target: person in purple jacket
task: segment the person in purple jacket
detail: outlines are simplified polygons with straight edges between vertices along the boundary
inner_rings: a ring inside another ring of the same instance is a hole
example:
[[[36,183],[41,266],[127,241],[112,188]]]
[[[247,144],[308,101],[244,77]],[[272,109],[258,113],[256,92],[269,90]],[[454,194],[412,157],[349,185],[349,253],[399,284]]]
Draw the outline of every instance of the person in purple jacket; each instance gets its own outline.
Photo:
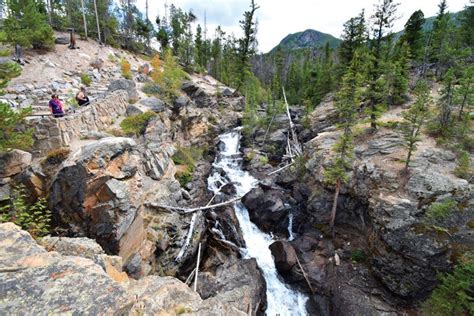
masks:
[[[58,95],[54,94],[53,93],[51,100],[49,101],[49,105],[51,112],[52,113],[54,117],[63,117],[64,115],[64,113],[61,101],[59,100]]]

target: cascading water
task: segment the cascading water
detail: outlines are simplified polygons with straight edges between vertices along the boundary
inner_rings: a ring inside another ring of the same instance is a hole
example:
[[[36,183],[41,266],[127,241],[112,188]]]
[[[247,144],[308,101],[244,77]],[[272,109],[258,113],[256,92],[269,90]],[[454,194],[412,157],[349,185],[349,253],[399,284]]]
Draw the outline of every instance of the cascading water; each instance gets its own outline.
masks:
[[[262,271],[267,285],[267,307],[266,314],[271,316],[282,315],[307,315],[305,305],[308,298],[300,293],[291,289],[281,281],[276,270],[273,258],[269,249],[269,245],[273,242],[271,236],[260,231],[258,227],[250,221],[248,211],[242,203],[238,202],[235,205],[235,212],[246,243],[246,248],[242,250],[243,255],[248,258],[255,258],[259,267]],[[221,134],[220,139],[224,147],[217,156],[213,165],[214,169],[208,179],[208,188],[212,191],[217,194],[222,186],[228,183],[232,183],[236,189],[236,196],[243,196],[248,192],[257,184],[257,180],[248,173],[241,169],[242,154],[239,152],[240,142],[240,133],[238,129],[222,135]]]

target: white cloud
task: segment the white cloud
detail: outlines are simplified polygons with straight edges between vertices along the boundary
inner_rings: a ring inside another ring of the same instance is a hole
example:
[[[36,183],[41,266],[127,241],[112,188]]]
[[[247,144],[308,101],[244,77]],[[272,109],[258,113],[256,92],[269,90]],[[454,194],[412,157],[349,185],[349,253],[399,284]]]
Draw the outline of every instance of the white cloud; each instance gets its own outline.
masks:
[[[255,0],[260,7],[256,14],[258,19],[258,35],[259,49],[265,53],[275,46],[288,34],[302,31],[310,28],[339,37],[342,31],[344,22],[356,15],[364,8],[366,12],[366,16],[370,16],[373,12],[377,0],[293,0],[289,1],[273,0]],[[209,36],[212,36],[217,25],[221,25],[226,32],[240,35],[239,22],[242,17],[243,12],[249,8],[250,0],[178,0],[167,2],[187,10],[192,9],[198,17],[198,23],[203,24],[205,10],[207,17],[207,27]],[[409,16],[416,10],[421,9],[426,17],[435,15],[438,9],[437,5],[440,1],[432,0],[402,0],[398,10],[399,19],[395,22],[394,31],[401,30]],[[158,14],[163,15],[165,1],[156,1],[149,0],[150,18],[153,22]],[[448,0],[448,8],[451,13],[461,10],[470,0]],[[137,4],[143,11],[145,7],[145,0],[138,0]]]

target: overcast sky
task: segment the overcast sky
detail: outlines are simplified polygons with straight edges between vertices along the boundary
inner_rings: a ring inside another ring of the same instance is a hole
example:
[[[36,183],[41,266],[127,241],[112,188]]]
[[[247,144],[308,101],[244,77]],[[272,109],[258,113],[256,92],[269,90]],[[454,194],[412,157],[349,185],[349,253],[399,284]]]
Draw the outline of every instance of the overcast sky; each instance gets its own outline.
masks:
[[[261,8],[257,9],[258,29],[258,36],[259,50],[266,53],[275,46],[288,34],[303,31],[311,28],[340,38],[344,22],[359,13],[362,9],[366,9],[366,16],[370,16],[374,10],[374,4],[379,2],[376,0],[256,0],[257,5]],[[204,24],[204,12],[206,12],[208,35],[211,38],[217,25],[221,25],[225,32],[241,36],[239,21],[242,17],[243,12],[249,8],[250,0],[167,0],[168,5],[173,4],[187,11],[191,9],[198,18],[197,23]],[[435,15],[438,9],[439,0],[401,0],[398,9],[399,18],[395,23],[394,31],[402,30],[406,21],[415,10],[421,9],[427,17]],[[153,23],[157,15],[163,16],[165,0],[149,0],[149,16]],[[449,12],[456,12],[462,10],[471,0],[447,0]],[[145,0],[137,0],[137,6],[144,11],[145,5]]]

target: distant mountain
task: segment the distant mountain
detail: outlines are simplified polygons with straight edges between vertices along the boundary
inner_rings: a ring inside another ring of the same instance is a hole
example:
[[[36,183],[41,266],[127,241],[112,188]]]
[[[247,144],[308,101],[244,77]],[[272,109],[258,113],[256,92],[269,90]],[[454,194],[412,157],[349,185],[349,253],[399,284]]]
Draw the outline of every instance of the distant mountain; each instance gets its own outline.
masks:
[[[287,35],[277,46],[273,48],[270,52],[271,53],[275,51],[279,48],[285,51],[305,48],[324,47],[328,43],[331,48],[335,48],[339,46],[341,40],[329,34],[324,33],[311,29],[304,30],[305,31]]]

